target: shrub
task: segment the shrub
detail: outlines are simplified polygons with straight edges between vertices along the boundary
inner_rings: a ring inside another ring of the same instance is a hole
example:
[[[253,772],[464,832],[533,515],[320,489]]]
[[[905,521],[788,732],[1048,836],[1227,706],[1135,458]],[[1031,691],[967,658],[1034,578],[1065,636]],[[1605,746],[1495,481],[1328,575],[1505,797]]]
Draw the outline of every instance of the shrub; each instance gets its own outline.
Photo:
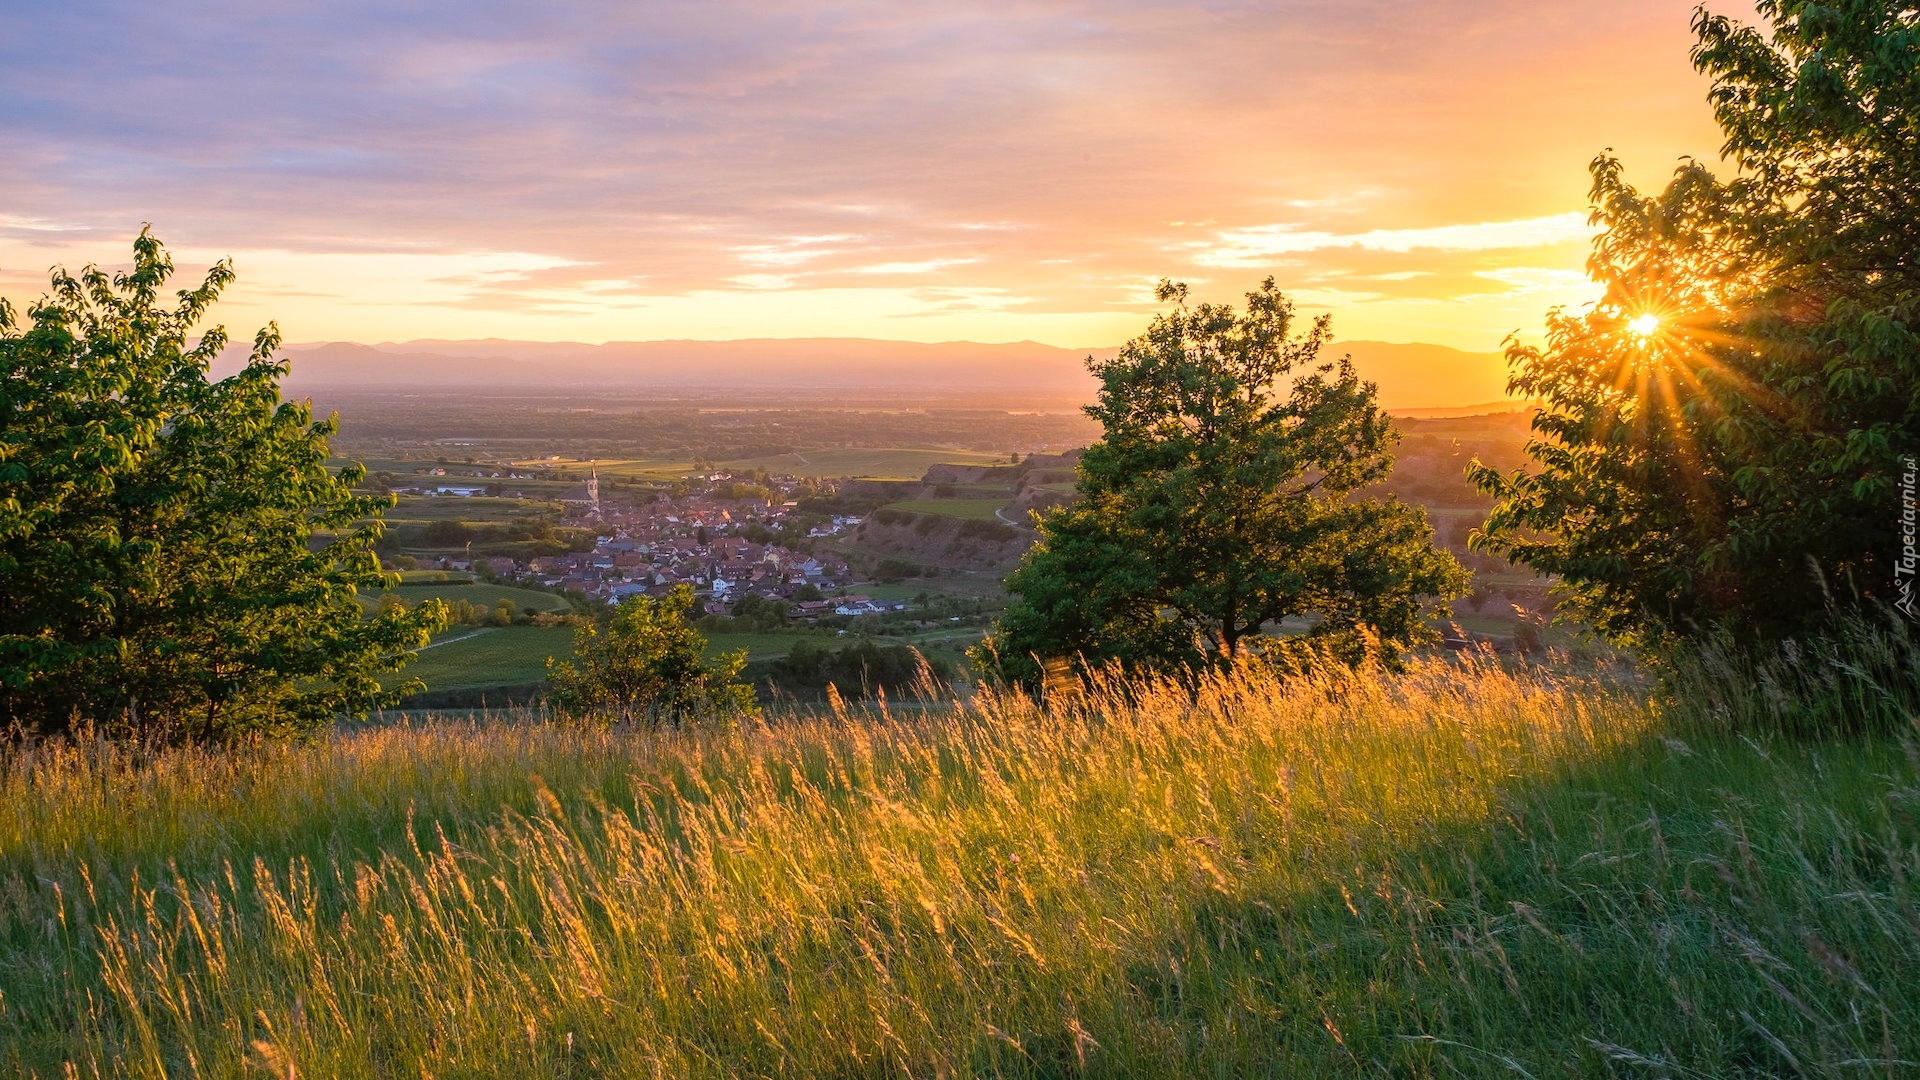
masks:
[[[930,693],[954,677],[953,665],[942,658],[928,659],[911,646],[881,646],[866,637],[837,650],[804,639],[796,643],[787,656],[773,661],[770,668],[774,681],[784,689],[823,691],[831,684],[842,697],[870,696],[876,688],[895,693],[918,691]]]
[[[955,538],[966,539],[983,539],[995,542],[1010,542],[1018,539],[1018,532],[1003,521],[984,519],[965,519],[960,524]]]
[[[680,585],[663,599],[635,595],[613,609],[604,627],[590,624],[576,632],[574,659],[567,661],[548,660],[548,677],[554,688],[549,702],[563,716],[603,724],[661,725],[691,720],[738,717],[757,713],[751,687],[734,681],[747,661],[744,650],[721,656],[711,665],[703,658],[707,640],[686,621],[695,601],[692,588]]]
[[[874,573],[877,579],[886,583],[897,582],[906,578],[922,576],[923,568],[917,564],[906,560],[890,557],[881,559],[876,565]]]

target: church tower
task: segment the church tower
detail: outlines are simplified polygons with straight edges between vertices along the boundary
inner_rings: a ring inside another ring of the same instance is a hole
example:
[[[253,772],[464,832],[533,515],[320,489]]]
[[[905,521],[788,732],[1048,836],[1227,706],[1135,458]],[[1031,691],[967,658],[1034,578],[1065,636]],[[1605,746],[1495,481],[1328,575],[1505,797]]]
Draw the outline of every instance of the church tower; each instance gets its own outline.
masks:
[[[599,482],[596,468],[590,465],[590,473],[586,486],[587,499],[591,507],[591,511],[595,516],[599,516],[601,511],[599,496]]]

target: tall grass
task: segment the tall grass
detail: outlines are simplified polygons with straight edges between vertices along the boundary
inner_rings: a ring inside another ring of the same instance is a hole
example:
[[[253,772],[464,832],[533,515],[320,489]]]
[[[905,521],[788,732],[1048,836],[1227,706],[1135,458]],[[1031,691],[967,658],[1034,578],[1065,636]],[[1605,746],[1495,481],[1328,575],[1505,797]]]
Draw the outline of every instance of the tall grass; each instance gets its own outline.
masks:
[[[1739,638],[1725,626],[1673,652],[1660,665],[1676,723],[1694,730],[1728,733],[1763,731],[1817,737],[1908,731],[1920,710],[1920,642],[1909,619],[1888,606],[1836,609],[1825,632],[1811,638],[1758,644]]]
[[[0,775],[0,1072],[41,1076],[1321,1076],[1900,1076],[1920,1068],[1920,762],[1892,736],[1837,744],[1676,736],[1632,681],[1434,664],[1364,684],[1284,685],[1250,672],[1199,687],[1111,686],[1047,709],[1013,696],[948,709],[804,719],[737,732],[617,734],[502,722],[376,729],[236,755],[177,750],[142,759],[103,745],[22,754]]]

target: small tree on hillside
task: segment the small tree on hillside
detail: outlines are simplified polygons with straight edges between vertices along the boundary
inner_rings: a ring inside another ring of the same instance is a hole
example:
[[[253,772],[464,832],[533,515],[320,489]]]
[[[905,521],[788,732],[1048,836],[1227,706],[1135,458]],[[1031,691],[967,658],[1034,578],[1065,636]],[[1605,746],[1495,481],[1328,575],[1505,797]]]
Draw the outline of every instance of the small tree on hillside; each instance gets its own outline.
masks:
[[[722,655],[711,664],[705,660],[706,639],[687,622],[695,600],[691,586],[679,586],[662,599],[634,595],[614,608],[604,627],[588,624],[576,631],[574,659],[567,661],[549,660],[550,704],[564,715],[603,722],[654,725],[701,719],[754,715],[758,711],[751,686],[735,681],[747,662],[745,650]]]
[[[397,670],[444,620],[441,604],[387,605],[366,619],[356,592],[390,586],[373,552],[391,496],[356,496],[361,468],[327,469],[332,420],[314,422],[306,402],[281,402],[277,385],[288,367],[272,359],[278,329],[263,329],[242,372],[215,382],[206,373],[229,339],[219,326],[188,338],[234,274],[224,261],[169,307],[160,298],[174,266],[161,244],[144,230],[135,243],[133,271],[113,276],[90,266],[77,277],[56,270],[50,295],[30,308],[31,327],[17,333],[12,310],[0,301],[0,723],[29,734],[60,734],[77,720],[138,738],[182,739],[294,733],[393,701],[419,684],[382,685],[378,675]]]
[[[1431,634],[1421,618],[1426,598],[1458,595],[1467,576],[1450,555],[1435,549],[1424,511],[1395,501],[1354,498],[1355,491],[1386,476],[1395,433],[1349,362],[1318,359],[1330,335],[1326,317],[1301,336],[1292,336],[1293,307],[1268,278],[1240,314],[1224,304],[1186,308],[1187,287],[1163,281],[1157,295],[1180,303],[1110,361],[1089,361],[1102,383],[1098,403],[1085,410],[1103,424],[1104,436],[1084,452],[1079,468],[1079,502],[1039,518],[1040,540],[1006,582],[1016,598],[974,660],[1023,681],[1038,678],[1040,660],[1066,658],[1088,665],[1111,661],[1152,669],[1195,666],[1306,647],[1353,662],[1371,654],[1388,658]],[[1275,623],[1292,616],[1311,620],[1311,630],[1292,642],[1269,634]]]

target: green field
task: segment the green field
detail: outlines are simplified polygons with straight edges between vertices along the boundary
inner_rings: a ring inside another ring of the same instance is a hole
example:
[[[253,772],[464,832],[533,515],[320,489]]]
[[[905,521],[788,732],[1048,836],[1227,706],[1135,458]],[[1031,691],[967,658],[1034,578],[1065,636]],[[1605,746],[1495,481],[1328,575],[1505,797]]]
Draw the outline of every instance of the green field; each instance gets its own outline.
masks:
[[[569,627],[512,626],[476,628],[456,627],[444,633],[436,643],[423,650],[402,675],[421,678],[429,691],[527,686],[545,679],[545,660],[550,656],[564,659],[571,655],[574,630]],[[751,660],[765,660],[787,655],[795,642],[804,638],[831,645],[836,639],[826,635],[740,633],[709,635],[709,655],[746,648]],[[516,594],[525,590],[504,590]]]
[[[708,635],[708,656],[746,648],[750,660],[770,659],[787,655],[797,641],[806,640],[829,645],[834,638],[821,634],[783,633],[717,633]]]
[[[401,585],[448,584],[457,585],[473,583],[476,579],[473,574],[465,571],[427,569],[397,570]]]
[[[997,520],[997,511],[1010,505],[1006,498],[994,499],[954,499],[908,500],[890,504],[885,508],[903,512],[975,520]]]
[[[505,626],[480,628],[458,627],[446,633],[435,643],[422,650],[401,675],[422,679],[429,691],[528,686],[545,680],[545,661],[550,655],[564,658],[571,655],[574,630],[570,627]]]
[[[928,448],[829,448],[795,453],[733,460],[722,463],[722,467],[732,469],[763,468],[770,472],[823,477],[853,477],[888,480],[919,480],[931,465],[946,463],[968,465],[1006,464],[1005,456],[972,451]]]
[[[931,448],[829,448],[729,460],[716,463],[714,469],[736,471],[759,469],[804,476],[913,480],[921,478],[931,465],[946,463],[969,465],[1007,464],[1005,456],[975,451]],[[646,457],[597,459],[533,459],[515,463],[515,467],[561,470],[583,474],[591,466],[603,476],[660,481],[675,480],[695,473],[695,462],[677,458]],[[455,483],[451,476],[444,482]]]
[[[982,483],[980,484],[965,484],[943,485],[951,491],[950,495],[944,494],[940,497],[963,498],[996,498],[1004,503],[1014,495],[1013,485],[1006,483]]]
[[[543,500],[484,497],[428,496],[403,495],[398,497],[397,505],[382,517],[388,524],[427,523],[438,521],[505,522],[519,519],[556,515],[562,509],[559,503]]]
[[[1022,699],[982,696],[962,709],[773,716],[765,725],[650,733],[500,721],[385,725],[332,734],[313,744],[150,752],[90,741],[0,760],[0,1075],[168,1077],[1189,1077],[1910,1077],[1920,1043],[1920,754],[1894,737],[1796,739],[1679,727],[1628,678],[1423,663],[1329,687],[1280,683],[1254,672],[1197,685],[1130,686],[1042,710]]]
[[[571,609],[565,598],[548,592],[487,583],[416,584],[404,582],[392,592],[411,605],[427,599],[438,599],[450,603],[464,599],[476,606],[491,610],[503,599],[510,600],[518,611],[529,607],[537,611],[564,612]]]
[[[669,482],[694,474],[695,462],[679,457],[641,457],[590,459],[568,458],[542,458],[512,463],[515,468],[574,472],[584,478],[590,468],[603,477]],[[505,483],[522,484],[519,480]],[[580,481],[571,481],[577,487]]]

